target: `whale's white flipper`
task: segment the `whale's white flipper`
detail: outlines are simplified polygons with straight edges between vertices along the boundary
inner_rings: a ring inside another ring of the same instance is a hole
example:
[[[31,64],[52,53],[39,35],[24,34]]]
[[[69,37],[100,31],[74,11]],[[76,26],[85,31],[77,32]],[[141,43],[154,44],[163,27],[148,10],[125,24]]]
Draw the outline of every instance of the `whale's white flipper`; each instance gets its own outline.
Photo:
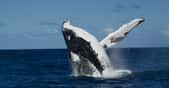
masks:
[[[70,61],[72,65],[73,73],[74,75],[87,76],[98,76],[102,74],[104,70],[112,68],[111,64],[110,63],[109,59],[106,53],[104,48],[100,45],[99,41],[92,35],[89,33],[85,31],[81,28],[71,25],[70,21],[65,21],[62,26],[62,32],[64,36],[65,41],[68,48],[70,57]]]
[[[107,48],[116,44],[127,36],[127,35],[133,28],[137,26],[143,22],[144,22],[144,19],[142,18],[137,18],[133,20],[126,24],[122,25],[119,29],[112,33],[111,33],[101,41],[100,42],[101,45],[105,48]]]

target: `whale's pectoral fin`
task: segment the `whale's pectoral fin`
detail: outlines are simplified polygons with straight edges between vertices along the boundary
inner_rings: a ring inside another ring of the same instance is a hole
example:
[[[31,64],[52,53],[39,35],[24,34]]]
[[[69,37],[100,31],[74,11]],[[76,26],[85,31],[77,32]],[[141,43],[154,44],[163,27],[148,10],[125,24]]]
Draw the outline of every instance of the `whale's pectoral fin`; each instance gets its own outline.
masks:
[[[144,23],[144,19],[142,18],[137,18],[133,20],[126,24],[122,25],[119,29],[114,32],[111,33],[107,36],[101,41],[100,42],[100,43],[103,47],[108,48],[113,45],[114,45],[118,42],[125,38],[130,31],[135,27],[142,23],[143,21]]]

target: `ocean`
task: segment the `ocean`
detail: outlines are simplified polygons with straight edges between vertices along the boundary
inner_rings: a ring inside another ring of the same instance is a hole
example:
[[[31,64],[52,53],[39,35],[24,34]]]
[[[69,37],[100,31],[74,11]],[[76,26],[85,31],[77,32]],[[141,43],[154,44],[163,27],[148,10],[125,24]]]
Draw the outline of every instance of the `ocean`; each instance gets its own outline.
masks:
[[[71,67],[69,63],[68,56],[68,51],[65,49],[46,49],[12,50],[0,50],[0,88],[169,88],[169,48],[165,47],[162,48],[114,48],[110,49],[107,51],[109,55],[111,58],[111,62],[115,68],[119,69],[117,68],[129,69],[133,72],[132,74],[122,78],[117,79],[84,77],[75,77],[71,76]]]

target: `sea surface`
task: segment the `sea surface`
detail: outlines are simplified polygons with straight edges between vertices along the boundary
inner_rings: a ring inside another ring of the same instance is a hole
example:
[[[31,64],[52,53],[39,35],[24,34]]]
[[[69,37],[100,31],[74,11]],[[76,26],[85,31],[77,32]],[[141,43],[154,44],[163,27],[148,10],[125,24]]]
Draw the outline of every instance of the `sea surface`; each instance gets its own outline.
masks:
[[[169,88],[169,48],[164,47],[162,48],[116,48],[110,49],[107,51],[109,55],[111,58],[111,62],[115,68],[119,69],[123,68],[124,69],[129,69],[133,72],[132,74],[122,78],[117,79],[84,77],[75,77],[71,76],[71,67],[69,63],[68,55],[68,51],[65,49],[43,49],[21,50],[0,50],[0,88]]]

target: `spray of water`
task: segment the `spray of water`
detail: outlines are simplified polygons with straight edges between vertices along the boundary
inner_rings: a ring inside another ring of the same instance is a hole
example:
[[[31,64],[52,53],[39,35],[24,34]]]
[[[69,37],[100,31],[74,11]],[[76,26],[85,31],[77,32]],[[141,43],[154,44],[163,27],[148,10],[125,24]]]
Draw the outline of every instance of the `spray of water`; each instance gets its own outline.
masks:
[[[123,49],[119,49],[115,48],[117,49],[109,49],[108,48],[107,53],[110,59],[111,65],[112,67],[107,69],[103,71],[103,74],[99,77],[106,78],[119,78],[132,74],[132,71],[128,70],[127,69],[127,65],[126,61],[124,57],[125,53],[121,50]]]
[[[127,65],[126,61],[124,57],[124,51],[123,53],[122,49],[110,49],[107,51],[109,58],[110,56],[111,66],[113,66],[109,68],[104,70],[102,74],[102,75],[95,74],[91,77],[101,78],[110,79],[116,79],[128,76],[128,75],[132,74],[132,71],[127,69]]]
[[[123,69],[119,69],[115,70],[109,69],[110,70],[105,70],[102,75],[101,77],[103,78],[107,78],[111,79],[109,78],[115,79],[124,77],[129,75],[133,73],[129,70]]]

